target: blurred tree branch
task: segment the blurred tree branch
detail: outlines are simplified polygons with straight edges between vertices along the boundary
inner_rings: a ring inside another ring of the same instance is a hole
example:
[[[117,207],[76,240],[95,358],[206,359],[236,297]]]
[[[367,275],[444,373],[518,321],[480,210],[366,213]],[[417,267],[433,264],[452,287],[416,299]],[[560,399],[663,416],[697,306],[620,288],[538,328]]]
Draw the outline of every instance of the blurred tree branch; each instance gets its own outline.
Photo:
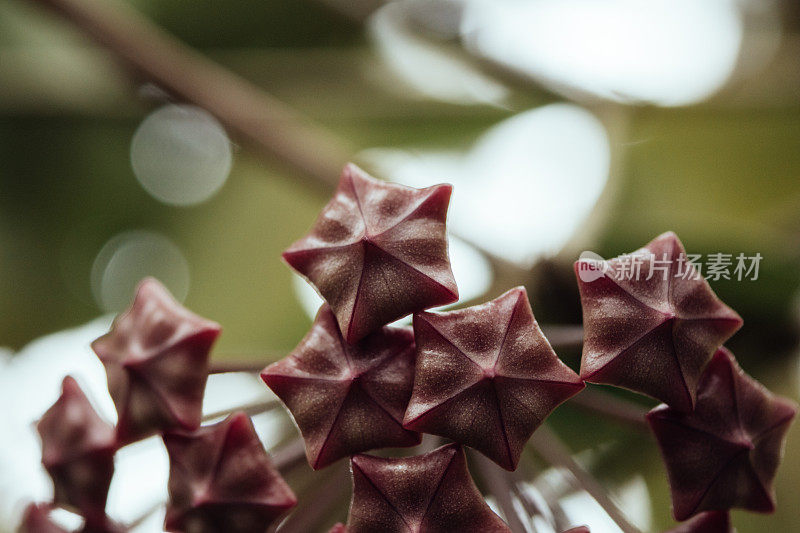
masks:
[[[259,88],[204,57],[172,37],[125,4],[96,0],[33,0],[57,11],[111,51],[140,77],[153,82],[174,97],[198,105],[211,113],[239,137],[258,150],[301,172],[314,186],[329,189],[336,185],[340,169],[350,152],[336,136],[265,93]]]

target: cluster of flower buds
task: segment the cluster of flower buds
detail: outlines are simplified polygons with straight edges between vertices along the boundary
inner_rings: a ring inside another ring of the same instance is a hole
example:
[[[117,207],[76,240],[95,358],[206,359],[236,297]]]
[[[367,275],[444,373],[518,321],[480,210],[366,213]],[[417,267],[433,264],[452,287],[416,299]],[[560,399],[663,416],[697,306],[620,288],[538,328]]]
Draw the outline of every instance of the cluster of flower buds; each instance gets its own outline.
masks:
[[[515,471],[527,442],[551,412],[591,382],[626,388],[665,402],[646,415],[666,463],[675,518],[684,522],[674,532],[729,532],[731,507],[763,512],[774,510],[773,480],[781,457],[784,437],[798,407],[775,396],[744,373],[723,345],[742,325],[741,318],[717,298],[703,277],[677,274],[685,250],[674,233],[663,234],[635,253],[642,264],[659,256],[665,276],[631,277],[614,275],[629,255],[603,262],[588,280],[583,260],[576,262],[584,319],[584,339],[580,375],[560,361],[535,319],[524,287],[514,288],[488,303],[450,311],[432,312],[428,309],[459,300],[448,254],[446,219],[451,190],[448,184],[419,189],[381,182],[348,164],[336,192],[308,234],[283,253],[287,263],[309,281],[325,299],[308,334],[287,357],[266,367],[260,376],[287,407],[302,436],[308,462],[315,471],[349,457],[354,491],[346,524],[336,524],[330,533],[445,532],[506,532],[512,530],[488,505],[469,474],[464,447],[473,449],[506,470]],[[166,530],[196,533],[262,533],[297,502],[294,495],[272,463],[246,414],[235,413],[217,424],[202,426],[202,404],[209,368],[209,352],[220,331],[219,326],[182,308],[157,281],[148,278],[140,284],[133,304],[93,346],[107,372],[108,387],[119,417],[114,427],[101,420],[73,378],[65,378],[62,395],[40,421],[44,464],[56,487],[52,504],[28,507],[23,532],[64,532],[48,517],[53,506],[68,508],[85,518],[84,531],[102,533],[125,531],[106,517],[105,506],[114,467],[114,454],[120,447],[153,435],[162,435],[170,460]],[[365,451],[420,445],[424,432],[453,442],[417,456],[377,457]],[[412,327],[388,325],[412,314]]]
[[[84,518],[83,532],[92,533],[118,533],[126,529],[107,518],[105,510],[108,492],[114,469],[114,455],[119,448],[153,435],[162,435],[170,460],[169,495],[165,528],[169,531],[213,532],[228,531],[235,533],[263,532],[268,525],[296,503],[295,497],[272,464],[248,417],[240,412],[216,424],[201,427],[202,405],[209,368],[209,352],[220,331],[219,326],[186,310],[155,279],[146,279],[139,284],[132,306],[115,320],[109,333],[96,340],[92,346],[106,370],[109,390],[118,414],[116,427],[104,422],[94,410],[75,380],[68,376],[64,381],[61,397],[43,416],[37,426],[42,440],[42,461],[53,481],[55,490],[52,504],[75,512]],[[30,532],[65,531],[50,520],[50,506],[31,505],[25,515],[21,530]]]
[[[317,470],[350,455],[354,489],[348,524],[334,527],[351,531],[437,530],[438,520],[460,523],[446,512],[453,505],[472,510],[481,526],[457,528],[482,532],[507,528],[476,502],[481,500],[465,470],[448,496],[436,489],[444,478],[428,465],[425,477],[419,473],[420,466],[463,453],[450,446],[416,458],[382,459],[360,454],[376,448],[414,446],[426,432],[474,449],[509,471],[516,469],[525,443],[554,408],[583,389],[586,381],[626,388],[666,402],[647,415],[667,463],[676,520],[698,516],[683,525],[685,531],[702,530],[712,524],[720,531],[729,529],[727,510],[736,506],[764,512],[775,508],[771,485],[780,458],[783,439],[797,407],[774,396],[745,375],[722,345],[743,325],[740,317],[717,298],[704,278],[677,272],[687,268],[683,246],[675,235],[667,232],[633,254],[643,263],[660,258],[663,276],[635,277],[614,275],[630,256],[605,261],[599,274],[587,280],[578,275],[584,316],[584,346],[579,377],[559,360],[535,320],[524,288],[516,288],[487,303],[449,312],[429,312],[425,309],[457,300],[457,290],[449,264],[445,222],[451,187],[443,185],[417,190],[375,180],[351,164],[343,172],[338,189],[310,231],[283,254],[288,264],[306,278],[326,301],[308,334],[288,357],[266,368],[261,376],[286,405],[304,437],[309,464]],[[389,327],[387,323],[413,313],[413,328]]]
[[[265,368],[261,377],[288,407],[305,441],[308,461],[315,470],[350,456],[354,490],[347,524],[334,527],[351,533],[382,531],[509,531],[508,526],[489,508],[470,477],[461,445],[473,448],[508,470],[516,470],[525,442],[553,409],[585,387],[581,378],[560,361],[535,321],[525,289],[517,287],[488,303],[454,311],[434,313],[425,309],[457,301],[458,295],[449,260],[445,222],[451,187],[439,185],[419,190],[378,181],[351,164],[344,169],[336,194],[323,210],[309,234],[291,246],[283,255],[288,264],[305,277],[326,300],[306,337],[288,357]],[[421,456],[401,458],[379,458],[362,453],[379,448],[419,445],[422,432],[448,438],[455,442]],[[386,324],[413,313],[413,327],[391,327]]]
[[[679,274],[678,269],[686,268],[684,247],[672,232],[661,235],[633,254],[647,267],[647,262],[660,260],[666,275],[630,277],[614,275],[631,257],[622,256],[591,267],[600,274],[586,280],[584,259],[575,264],[582,301],[585,333],[581,371],[583,380],[623,387],[664,401],[646,416],[662,452],[670,484],[674,517],[681,521],[698,516],[675,531],[729,531],[727,511],[734,507],[760,512],[772,512],[776,506],[772,484],[782,455],[785,435],[797,411],[797,405],[773,394],[742,371],[731,352],[721,346],[742,326],[742,318],[718,299],[703,277]]]

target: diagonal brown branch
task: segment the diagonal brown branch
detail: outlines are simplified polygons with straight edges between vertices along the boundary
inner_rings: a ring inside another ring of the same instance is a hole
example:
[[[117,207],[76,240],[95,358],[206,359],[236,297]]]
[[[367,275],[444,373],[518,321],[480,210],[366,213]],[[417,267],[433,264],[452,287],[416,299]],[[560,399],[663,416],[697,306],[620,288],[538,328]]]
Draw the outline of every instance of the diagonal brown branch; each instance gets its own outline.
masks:
[[[335,187],[339,172],[350,151],[336,136],[265,93],[254,85],[204,57],[166,33],[130,7],[115,0],[32,0],[53,8],[111,51],[138,76],[154,83],[178,99],[196,104],[211,113],[247,144],[297,170],[305,177],[311,177],[310,184],[328,189]]]

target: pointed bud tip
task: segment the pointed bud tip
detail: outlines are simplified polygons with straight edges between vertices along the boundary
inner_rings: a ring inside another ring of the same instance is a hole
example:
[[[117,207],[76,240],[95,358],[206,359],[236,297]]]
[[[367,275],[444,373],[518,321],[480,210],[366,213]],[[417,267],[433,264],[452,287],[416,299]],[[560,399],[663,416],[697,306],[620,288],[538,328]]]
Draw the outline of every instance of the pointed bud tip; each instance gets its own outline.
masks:
[[[83,391],[78,383],[75,378],[69,375],[63,379],[61,388],[63,396],[83,395]]]
[[[241,411],[238,411],[231,414],[226,421],[228,434],[232,436],[249,435],[253,434],[255,432],[254,427],[250,418],[247,414]]]

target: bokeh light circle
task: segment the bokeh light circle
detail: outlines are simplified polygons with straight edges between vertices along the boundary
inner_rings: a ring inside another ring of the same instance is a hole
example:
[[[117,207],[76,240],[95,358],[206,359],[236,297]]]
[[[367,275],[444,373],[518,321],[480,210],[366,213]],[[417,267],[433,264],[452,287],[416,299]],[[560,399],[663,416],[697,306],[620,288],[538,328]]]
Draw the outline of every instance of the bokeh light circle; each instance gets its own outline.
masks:
[[[232,163],[231,143],[221,124],[207,112],[195,106],[170,104],[151,113],[139,126],[132,139],[130,154],[134,174],[144,189],[159,201],[171,205],[189,206],[202,202],[210,198],[223,186],[229,175]]]
[[[150,276],[155,277],[167,287],[177,300],[183,301],[188,294],[190,282],[190,273],[189,264],[178,246],[162,235],[145,231],[132,231],[120,234],[109,240],[99,252],[92,267],[91,278],[92,290],[97,303],[104,311],[118,312],[124,309],[130,304],[137,285],[144,278]]]

